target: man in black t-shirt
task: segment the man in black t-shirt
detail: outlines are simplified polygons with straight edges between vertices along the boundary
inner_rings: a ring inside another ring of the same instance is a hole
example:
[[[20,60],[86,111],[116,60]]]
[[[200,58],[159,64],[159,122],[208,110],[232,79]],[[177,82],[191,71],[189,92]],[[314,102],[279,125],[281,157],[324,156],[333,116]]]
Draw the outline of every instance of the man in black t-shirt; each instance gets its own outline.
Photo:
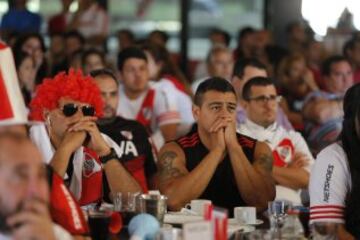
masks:
[[[275,196],[275,187],[272,175],[272,154],[267,144],[255,140],[249,137],[236,133],[236,94],[231,84],[223,78],[214,77],[206,80],[200,84],[195,95],[193,113],[197,123],[197,127],[192,129],[187,135],[165,145],[160,151],[158,165],[159,170],[158,177],[160,191],[168,197],[168,205],[171,210],[178,210],[191,200],[199,198],[211,200],[214,205],[226,208],[231,217],[235,206],[255,206],[259,212],[266,209],[268,201],[272,201]]]
[[[104,101],[104,117],[98,120],[98,127],[101,132],[109,136],[120,146],[121,154],[118,156],[121,162],[136,180],[139,184],[144,192],[146,192],[154,186],[154,177],[156,172],[155,153],[150,141],[149,135],[141,124],[135,121],[126,119],[116,116],[116,112],[118,101],[118,83],[113,73],[106,69],[100,69],[90,73],[94,79],[100,90]]]

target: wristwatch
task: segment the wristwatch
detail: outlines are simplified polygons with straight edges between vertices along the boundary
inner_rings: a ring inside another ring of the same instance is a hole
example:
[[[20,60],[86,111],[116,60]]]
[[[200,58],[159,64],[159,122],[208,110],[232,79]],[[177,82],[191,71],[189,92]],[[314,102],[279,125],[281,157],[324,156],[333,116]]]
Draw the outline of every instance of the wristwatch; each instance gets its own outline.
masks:
[[[118,159],[118,157],[116,151],[115,152],[114,148],[110,148],[110,153],[104,156],[99,156],[99,159],[102,164],[106,164],[109,160],[114,159]]]

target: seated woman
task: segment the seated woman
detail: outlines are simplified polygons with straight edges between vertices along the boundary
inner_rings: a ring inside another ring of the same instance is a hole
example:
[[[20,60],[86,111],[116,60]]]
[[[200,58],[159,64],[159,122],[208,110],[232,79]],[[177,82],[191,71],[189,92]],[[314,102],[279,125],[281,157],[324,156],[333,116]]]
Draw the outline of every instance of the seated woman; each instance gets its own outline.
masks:
[[[339,239],[360,239],[360,209],[357,204],[360,200],[360,188],[354,186],[359,186],[360,182],[360,166],[359,162],[360,150],[360,105],[358,99],[360,99],[360,84],[356,84],[349,89],[345,94],[343,107],[344,113],[343,128],[338,141],[327,147],[320,152],[311,173],[309,189],[311,210],[310,211],[310,223],[316,228],[322,223],[326,223],[327,230],[331,230],[336,231]]]

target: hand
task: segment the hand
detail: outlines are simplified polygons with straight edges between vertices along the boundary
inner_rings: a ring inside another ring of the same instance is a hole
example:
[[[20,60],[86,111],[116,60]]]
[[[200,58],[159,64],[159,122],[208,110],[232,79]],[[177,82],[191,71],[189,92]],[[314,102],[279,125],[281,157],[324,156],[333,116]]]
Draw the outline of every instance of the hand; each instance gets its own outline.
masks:
[[[53,224],[49,212],[48,207],[45,202],[38,199],[31,199],[24,201],[23,210],[11,216],[7,220],[7,224],[13,228],[13,239],[26,240],[26,239],[33,240],[33,239],[40,240],[51,240],[55,239],[53,228]]]
[[[238,145],[238,140],[236,134],[236,124],[234,120],[233,119],[229,119],[228,121],[227,119],[227,125],[225,129],[225,142],[227,147]]]
[[[97,118],[95,117],[83,117],[81,120],[68,129],[69,132],[74,132],[83,131],[87,132],[90,136],[90,140],[86,147],[88,147],[93,150],[99,155],[97,156],[103,156],[109,153],[110,152],[110,148],[105,141],[101,135],[101,134],[95,122]]]
[[[224,131],[227,124],[226,120],[220,118],[216,120],[210,129],[210,136],[211,150],[225,152],[226,148],[225,139],[225,135]]]
[[[83,145],[87,135],[85,131],[67,131],[64,136],[62,140],[58,149],[58,150],[63,149],[67,149],[65,150],[72,154],[73,153]]]
[[[304,76],[304,80],[308,86],[312,91],[318,90],[318,87],[313,75],[313,74],[310,69],[306,69]]]
[[[289,163],[287,167],[290,168],[302,168],[308,165],[309,163],[309,159],[306,154],[300,152],[296,152],[294,156],[293,157],[292,161]]]

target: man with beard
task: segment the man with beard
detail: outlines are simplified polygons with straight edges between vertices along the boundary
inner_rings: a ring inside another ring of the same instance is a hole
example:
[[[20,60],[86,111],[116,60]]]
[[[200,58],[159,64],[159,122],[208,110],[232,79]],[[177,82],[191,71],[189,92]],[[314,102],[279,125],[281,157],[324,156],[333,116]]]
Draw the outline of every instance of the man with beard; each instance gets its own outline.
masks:
[[[146,192],[148,189],[153,187],[153,180],[156,170],[154,150],[150,142],[150,138],[144,127],[139,123],[135,121],[126,119],[116,116],[116,110],[118,106],[118,82],[114,74],[110,70],[104,69],[100,69],[90,73],[94,79],[100,90],[104,103],[104,116],[98,120],[98,124],[100,131],[109,136],[120,146],[121,154],[119,157],[127,169],[142,187],[142,190]]]
[[[45,166],[42,162],[41,155],[34,145],[25,137],[18,134],[10,133],[0,133],[0,240],[11,239],[33,239],[42,240],[65,239],[72,239],[68,233],[60,227],[52,222],[48,208],[49,200],[49,190],[47,182],[46,171]]]

